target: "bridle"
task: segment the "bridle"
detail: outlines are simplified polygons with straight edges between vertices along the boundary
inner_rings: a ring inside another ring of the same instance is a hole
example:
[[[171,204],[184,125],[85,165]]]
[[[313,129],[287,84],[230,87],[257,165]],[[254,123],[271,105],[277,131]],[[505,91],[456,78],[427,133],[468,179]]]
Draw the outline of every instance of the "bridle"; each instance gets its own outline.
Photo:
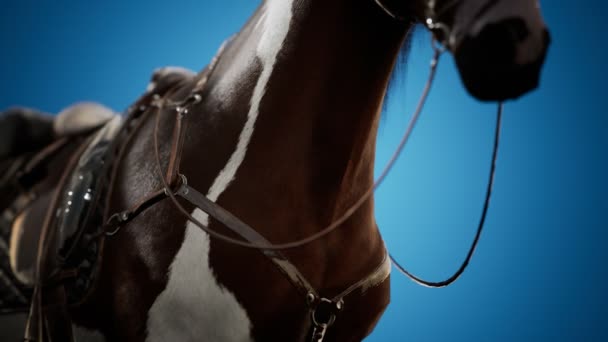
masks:
[[[427,0],[426,3],[424,24],[431,32],[442,31],[444,39],[438,42],[434,39],[433,44],[439,43],[446,49],[453,50],[455,39],[454,35],[452,34],[453,30],[446,24],[440,20],[441,16],[446,12],[458,4],[461,0],[451,0],[440,8],[437,7],[437,0]],[[407,19],[397,13],[397,11],[390,9],[390,7],[384,4],[382,0],[374,0],[377,5],[388,15],[394,19],[400,21],[407,21]]]
[[[190,186],[187,181],[187,177],[179,171],[179,167],[184,136],[184,119],[194,105],[201,101],[206,82],[222,54],[225,44],[221,48],[210,65],[209,70],[186,99],[181,101],[172,101],[156,96],[150,105],[156,113],[156,121],[153,138],[157,172],[164,188],[151,194],[130,209],[113,214],[105,225],[106,235],[111,236],[117,233],[122,226],[131,220],[146,208],[164,198],[169,198],[177,209],[192,223],[213,237],[228,243],[248,248],[257,249],[268,255],[273,255],[281,251],[304,246],[325,236],[338,228],[347,220],[368,200],[382,183],[394,165],[410,137],[424,106],[432,85],[441,54],[450,48],[449,41],[439,42],[433,39],[434,56],[431,62],[429,77],[415,111],[395,152],[374,184],[340,217],[319,231],[305,238],[290,242],[277,244],[267,241],[254,229]],[[502,111],[502,104],[499,104],[493,158],[483,212],[477,233],[467,256],[460,269],[445,282],[428,282],[414,276],[407,271],[390,256],[397,268],[413,280],[425,286],[436,287],[446,286],[455,281],[462,273],[468,264],[476,246],[485,221],[493,182]],[[161,109],[171,109],[177,117],[172,139],[168,170],[163,171],[160,155],[158,133]],[[246,237],[248,241],[237,239],[209,228],[190,214],[178,200],[178,196],[188,201],[241,236]],[[450,28],[436,20],[435,1],[429,0],[429,14],[426,24],[429,29],[434,30],[440,29],[447,33],[446,37],[450,36]],[[380,0],[374,1],[393,18],[400,19],[382,4]],[[454,0],[450,3],[455,3],[460,0]]]
[[[438,7],[437,0],[426,0],[424,25],[432,32],[436,34],[441,32],[441,40],[434,39],[433,44],[439,43],[443,48],[453,52],[455,51],[459,33],[452,27],[443,21],[442,19],[445,14],[464,0],[450,0]],[[468,22],[466,22],[461,26],[467,28],[473,26],[473,21],[501,0],[486,0],[476,3],[477,7],[473,9],[474,15],[472,15]],[[408,19],[398,14],[396,10],[391,9],[390,7],[383,3],[383,0],[374,0],[377,5],[388,15],[394,19],[400,21],[408,21]]]

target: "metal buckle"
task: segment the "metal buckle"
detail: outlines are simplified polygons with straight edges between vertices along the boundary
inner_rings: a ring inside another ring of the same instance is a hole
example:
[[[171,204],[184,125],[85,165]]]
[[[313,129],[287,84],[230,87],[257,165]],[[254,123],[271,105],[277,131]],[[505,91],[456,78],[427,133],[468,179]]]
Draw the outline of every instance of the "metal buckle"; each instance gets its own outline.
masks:
[[[129,218],[129,212],[127,211],[122,211],[124,212],[119,212],[112,215],[108,220],[104,226],[107,227],[117,227],[112,231],[106,231],[105,234],[107,236],[113,236],[117,234],[120,230],[122,226],[122,223],[126,222]]]
[[[338,313],[343,309],[344,303],[342,299],[336,301],[325,298],[319,298],[312,292],[307,294],[307,301],[310,307],[310,314],[313,325],[312,329],[311,340],[313,342],[322,342],[327,331],[335,322]]]
[[[179,176],[181,180],[180,184],[179,185],[176,190],[170,193],[171,189],[168,189],[166,186],[163,190],[166,196],[169,197],[171,193],[175,196],[179,195],[180,193],[184,193],[184,194],[188,192],[187,188],[188,184],[186,176],[180,173]]]

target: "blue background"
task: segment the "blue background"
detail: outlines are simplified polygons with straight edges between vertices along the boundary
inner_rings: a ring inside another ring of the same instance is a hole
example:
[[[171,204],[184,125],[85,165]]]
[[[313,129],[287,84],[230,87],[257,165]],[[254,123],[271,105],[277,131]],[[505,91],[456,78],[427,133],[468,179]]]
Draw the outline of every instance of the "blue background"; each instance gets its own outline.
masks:
[[[394,272],[392,302],[369,341],[593,341],[608,341],[608,296],[605,285],[608,280],[608,195],[608,121],[605,110],[608,95],[605,89],[606,71],[605,26],[600,25],[608,9],[604,1],[545,1],[542,6],[553,38],[540,89],[515,102],[507,103],[494,192],[484,233],[469,269],[452,287],[436,290],[420,287]],[[120,111],[141,94],[154,67],[176,64],[200,71],[224,39],[239,29],[259,1],[147,1],[140,4],[124,1],[3,1],[0,16],[0,110],[13,105],[27,105],[53,113],[78,100],[95,100]],[[427,278],[440,279],[450,275],[459,265],[472,239],[481,210],[490,160],[495,106],[478,103],[465,93],[456,74],[451,56],[444,56],[433,92],[421,120],[395,170],[377,194],[377,218],[390,250],[412,271]],[[425,81],[430,54],[428,34],[420,29],[414,38],[406,76],[395,85],[379,135],[378,168],[382,167],[396,146]]]

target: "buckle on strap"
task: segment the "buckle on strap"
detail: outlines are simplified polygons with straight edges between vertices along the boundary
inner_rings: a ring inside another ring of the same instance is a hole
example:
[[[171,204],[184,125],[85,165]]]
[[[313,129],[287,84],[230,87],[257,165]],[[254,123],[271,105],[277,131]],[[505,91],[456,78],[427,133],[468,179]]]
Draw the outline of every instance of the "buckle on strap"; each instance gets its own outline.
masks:
[[[163,188],[164,194],[168,197],[170,197],[169,192],[175,196],[182,194],[187,194],[189,189],[187,179],[184,175],[180,173],[180,174],[177,175],[179,176],[181,181],[180,181],[179,185],[176,190],[174,190],[167,188],[168,187]]]
[[[325,298],[321,298],[311,292],[309,292],[306,297],[310,310],[312,325],[311,342],[322,342],[329,327],[333,325],[339,312],[342,311],[345,302],[341,299],[336,301]]]

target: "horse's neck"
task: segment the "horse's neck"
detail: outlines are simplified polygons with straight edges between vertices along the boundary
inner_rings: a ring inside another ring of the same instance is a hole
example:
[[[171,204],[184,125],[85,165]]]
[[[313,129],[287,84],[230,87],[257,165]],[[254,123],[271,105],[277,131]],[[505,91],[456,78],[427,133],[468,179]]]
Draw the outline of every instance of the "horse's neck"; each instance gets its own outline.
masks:
[[[240,183],[237,173],[248,175],[240,184],[248,189],[261,191],[272,200],[272,205],[298,211],[319,229],[339,215],[371,186],[373,179],[373,165],[376,133],[382,101],[392,68],[407,28],[389,19],[371,0],[350,1],[338,0],[269,0],[260,8],[226,50],[210,80],[211,101],[221,103],[224,121],[242,120],[238,146],[242,150],[234,153],[231,161],[238,163],[232,183]],[[371,228],[374,224],[370,200],[359,213],[356,221]],[[213,190],[209,193],[214,197],[220,189]]]

